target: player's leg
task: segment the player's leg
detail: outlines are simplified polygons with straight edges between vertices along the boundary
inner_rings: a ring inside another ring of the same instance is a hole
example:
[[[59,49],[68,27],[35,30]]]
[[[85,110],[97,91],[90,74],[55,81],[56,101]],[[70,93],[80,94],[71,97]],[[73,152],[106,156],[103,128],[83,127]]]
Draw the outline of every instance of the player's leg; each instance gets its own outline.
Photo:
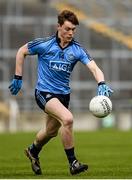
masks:
[[[80,163],[76,158],[74,150],[74,146],[71,148],[67,148],[67,145],[66,132],[64,128],[64,127],[63,125],[60,129],[60,133],[62,142],[65,149],[65,152],[67,156],[69,162],[70,168],[70,172],[72,175],[80,173],[87,170],[88,169],[88,165]]]
[[[46,115],[46,127],[42,129],[37,133],[36,138],[34,142],[34,143],[36,146],[37,147],[41,148],[46,144],[47,144],[48,141],[52,138],[57,136],[58,132],[59,129],[61,125],[59,121],[49,115]]]
[[[64,147],[68,149],[68,148],[72,148],[74,146],[73,139],[73,130],[72,132],[73,124],[73,116],[71,112],[56,98],[52,98],[51,100],[47,102],[45,108],[45,112],[47,113],[51,116],[58,120],[62,125],[65,132],[65,138]]]
[[[36,138],[33,144],[26,149],[25,152],[29,159],[30,159],[31,163],[32,170],[36,173],[34,174],[42,174],[42,173],[41,169],[38,155],[40,152],[43,146],[52,138],[56,136],[57,136],[58,132],[59,129],[61,125],[59,121],[58,121],[54,118],[48,115],[47,114],[46,121],[46,127],[41,129],[38,133],[37,132]]]
[[[79,173],[88,169],[88,166],[86,164],[82,164],[76,159],[74,151],[74,147],[73,132],[73,116],[71,112],[56,98],[54,98],[49,101],[48,102],[45,107],[45,111],[53,117],[57,119],[62,125],[61,130],[61,137],[62,141],[67,157],[69,161],[70,166],[70,170],[71,174],[75,174]]]
[[[47,93],[36,90],[35,93],[36,102],[42,110],[45,110],[49,116],[50,117],[57,120],[59,123],[57,123],[59,128],[61,122],[63,128],[62,139],[63,144],[69,161],[71,155],[75,157],[74,152],[74,147],[72,130],[73,122],[73,117],[71,113],[67,108],[68,108],[69,96],[65,96],[68,98],[61,97],[57,98],[54,97],[57,95],[51,94],[49,95],[51,96],[47,96]],[[47,143],[50,138],[45,136],[46,135],[42,133],[45,131],[41,131],[38,135],[39,139],[43,138],[43,143],[39,143],[36,141],[37,143],[35,144],[37,145],[33,144],[33,148],[37,153],[35,154],[38,154],[40,152],[42,144]],[[71,173],[74,174],[78,173],[87,168],[79,164],[77,160],[76,159],[73,163],[69,163],[71,164],[70,169],[74,167],[74,172],[72,169]],[[35,168],[32,167],[34,172],[37,174],[40,174],[40,171],[41,169],[39,164],[37,164],[37,168],[39,168],[38,173]],[[30,154],[28,154],[31,161],[31,164],[35,165],[35,163],[33,159],[31,158]],[[51,135],[51,130],[47,129],[47,133]],[[54,126],[49,126],[47,127],[52,127],[54,130]],[[57,127],[56,124],[55,127]],[[34,159],[37,160],[37,159],[38,158]],[[53,138],[53,133],[52,136]],[[81,166],[81,171],[80,169]]]

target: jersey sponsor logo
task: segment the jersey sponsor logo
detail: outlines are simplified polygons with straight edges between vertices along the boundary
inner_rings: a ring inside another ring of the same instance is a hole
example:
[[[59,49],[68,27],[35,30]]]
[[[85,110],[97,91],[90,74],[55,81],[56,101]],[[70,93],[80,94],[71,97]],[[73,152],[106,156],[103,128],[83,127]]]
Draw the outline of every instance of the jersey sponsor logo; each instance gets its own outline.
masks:
[[[50,61],[50,64],[49,65],[51,69],[58,71],[64,71],[69,73],[70,71],[71,73],[71,64],[67,62],[54,61]]]

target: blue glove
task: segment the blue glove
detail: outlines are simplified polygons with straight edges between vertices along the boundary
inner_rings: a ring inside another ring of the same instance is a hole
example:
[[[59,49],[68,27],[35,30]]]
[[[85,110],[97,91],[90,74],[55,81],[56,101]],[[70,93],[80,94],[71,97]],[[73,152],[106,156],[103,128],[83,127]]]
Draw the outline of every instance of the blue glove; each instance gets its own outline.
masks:
[[[109,97],[112,95],[113,91],[113,90],[106,85],[104,81],[100,82],[99,81],[98,86],[97,95],[103,95]]]
[[[9,87],[10,91],[12,95],[17,95],[17,94],[21,88],[22,86],[22,76],[14,75],[14,79],[12,81],[10,86]]]

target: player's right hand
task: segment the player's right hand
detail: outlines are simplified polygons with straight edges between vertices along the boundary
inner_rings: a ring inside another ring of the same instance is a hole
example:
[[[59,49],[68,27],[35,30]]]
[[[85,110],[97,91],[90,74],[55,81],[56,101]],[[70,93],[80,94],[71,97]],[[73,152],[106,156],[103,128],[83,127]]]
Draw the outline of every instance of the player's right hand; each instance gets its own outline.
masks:
[[[17,95],[17,94],[20,90],[22,86],[22,76],[14,75],[14,77],[9,87],[10,91],[12,95]]]

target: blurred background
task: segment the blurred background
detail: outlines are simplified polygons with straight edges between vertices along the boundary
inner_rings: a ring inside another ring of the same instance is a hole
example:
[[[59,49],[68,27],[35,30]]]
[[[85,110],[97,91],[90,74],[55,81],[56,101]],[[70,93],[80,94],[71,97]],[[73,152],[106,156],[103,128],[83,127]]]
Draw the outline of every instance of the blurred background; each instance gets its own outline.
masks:
[[[103,71],[105,75],[106,82],[114,89],[114,93],[111,99],[113,103],[113,111],[109,116],[103,119],[98,119],[92,116],[88,108],[90,99],[96,95],[97,84],[91,74],[85,68],[82,64],[78,63],[73,72],[72,77],[71,86],[72,90],[70,108],[74,115],[74,126],[75,130],[83,130],[92,131],[97,129],[114,127],[115,128],[123,130],[128,130],[132,129],[132,0],[65,0],[61,1],[57,0],[0,0],[0,132],[7,131],[11,132],[20,131],[28,131],[39,130],[44,124],[45,114],[37,107],[34,97],[34,89],[36,81],[37,57],[35,56],[31,56],[26,58],[24,66],[23,79],[24,80],[23,87],[20,93],[15,97],[10,94],[8,87],[13,77],[15,68],[15,58],[18,48],[29,41],[39,37],[44,37],[49,36],[56,32],[57,16],[58,12],[64,9],[70,9],[76,13],[80,21],[80,26],[77,28],[76,39],[78,41],[85,47],[96,62]]]

